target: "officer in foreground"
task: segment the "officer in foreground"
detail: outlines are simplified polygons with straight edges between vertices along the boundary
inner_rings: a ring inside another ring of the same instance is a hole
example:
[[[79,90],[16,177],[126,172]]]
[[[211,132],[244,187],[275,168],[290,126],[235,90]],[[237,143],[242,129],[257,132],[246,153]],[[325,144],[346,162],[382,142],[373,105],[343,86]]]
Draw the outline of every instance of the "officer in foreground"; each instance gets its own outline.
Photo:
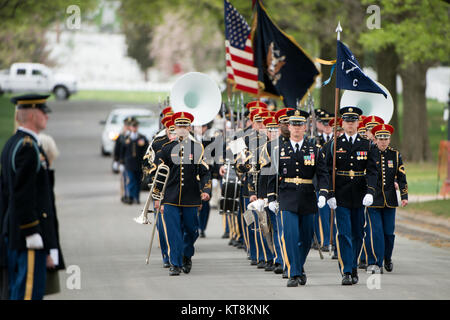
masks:
[[[46,128],[50,110],[45,103],[48,96],[29,94],[10,99],[16,106],[16,120],[19,126],[16,132],[6,143],[2,152],[1,161],[1,188],[0,223],[1,231],[0,252],[7,252],[7,257],[9,288],[9,299],[14,300],[39,300],[43,299],[46,283],[46,267],[52,268],[57,264],[55,260],[58,254],[57,230],[52,195],[52,189],[49,174],[49,164],[46,154],[39,145],[38,133]]]
[[[281,236],[285,262],[287,267],[288,278],[287,287],[294,287],[306,284],[307,279],[304,267],[305,262],[310,249],[313,235],[313,218],[317,210],[317,200],[312,179],[316,173],[320,182],[325,173],[320,171],[317,165],[318,148],[315,144],[304,138],[306,123],[309,113],[299,110],[288,110],[290,138],[280,146],[278,157],[278,174],[270,177],[268,182],[269,208],[273,211],[280,211],[282,226],[282,232]],[[278,183],[278,199],[276,196]],[[326,195],[325,189],[321,194]]]
[[[364,224],[364,207],[372,205],[377,185],[377,169],[376,165],[377,151],[376,146],[371,144],[369,140],[362,138],[357,132],[359,117],[363,112],[360,108],[349,106],[340,109],[344,134],[336,139],[336,154],[334,154],[334,141],[325,145],[326,149],[322,156],[319,166],[324,166],[323,170],[326,174],[326,178],[318,182],[322,189],[329,189],[329,198],[327,202],[331,209],[335,209],[337,234],[336,243],[338,254],[339,268],[342,275],[342,285],[349,285],[356,284],[359,280],[357,272],[357,260],[362,247]],[[333,190],[332,182],[333,162],[333,156],[336,156],[335,177],[335,189]],[[319,196],[319,208],[324,207],[326,200],[324,196]]]

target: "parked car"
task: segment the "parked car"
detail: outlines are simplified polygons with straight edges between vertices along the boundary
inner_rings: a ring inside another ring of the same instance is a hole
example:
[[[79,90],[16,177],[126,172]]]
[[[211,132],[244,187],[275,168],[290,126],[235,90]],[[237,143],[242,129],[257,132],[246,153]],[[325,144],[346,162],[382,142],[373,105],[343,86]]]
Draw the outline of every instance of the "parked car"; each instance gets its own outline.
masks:
[[[53,73],[51,69],[42,64],[36,63],[13,63],[9,69],[4,70],[0,70],[0,93],[32,92],[41,93],[53,93],[58,100],[66,100],[73,94],[77,92],[77,81],[75,76],[69,74]]]
[[[120,107],[122,108],[117,108],[111,111],[106,120],[101,122],[104,126],[101,141],[101,154],[105,156],[109,155],[113,152],[116,139],[119,136],[123,126],[123,120],[128,117],[133,116],[137,118],[140,124],[139,127],[139,132],[144,135],[150,140],[159,129],[159,120],[158,116],[148,109],[132,107],[128,108]]]

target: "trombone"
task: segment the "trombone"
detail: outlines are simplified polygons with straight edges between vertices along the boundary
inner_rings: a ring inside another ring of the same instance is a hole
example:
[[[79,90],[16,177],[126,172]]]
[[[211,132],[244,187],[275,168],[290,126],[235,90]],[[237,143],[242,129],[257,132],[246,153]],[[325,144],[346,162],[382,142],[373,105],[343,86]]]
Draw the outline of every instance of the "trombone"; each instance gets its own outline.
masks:
[[[168,179],[170,171],[169,167],[163,163],[158,166],[157,172],[156,170],[154,181],[151,186],[149,194],[143,209],[140,216],[134,219],[134,221],[140,224],[150,224],[148,217],[149,210],[148,209],[152,200],[160,201],[164,198],[164,194]],[[156,227],[156,224],[160,210],[160,205],[156,212],[153,225],[150,241],[149,247],[146,259],[146,264],[150,263],[149,262],[150,255]]]

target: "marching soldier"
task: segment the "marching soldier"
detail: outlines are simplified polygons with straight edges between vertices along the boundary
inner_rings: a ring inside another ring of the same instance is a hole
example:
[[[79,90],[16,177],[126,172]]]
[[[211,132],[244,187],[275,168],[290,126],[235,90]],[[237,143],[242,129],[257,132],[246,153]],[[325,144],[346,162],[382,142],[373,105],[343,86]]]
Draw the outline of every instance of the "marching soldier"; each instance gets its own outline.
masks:
[[[317,174],[320,182],[323,173],[319,172],[317,165],[318,148],[314,143],[304,138],[306,123],[309,113],[299,110],[292,110],[288,112],[289,118],[290,139],[282,144],[278,156],[278,170],[277,175],[269,177],[268,194],[269,208],[273,211],[280,211],[282,230],[281,240],[289,279],[287,283],[287,287],[295,287],[299,285],[305,285],[307,280],[304,264],[310,249],[313,232],[313,216],[317,211],[317,200],[312,179]],[[327,190],[322,190],[321,194],[325,195]]]
[[[125,170],[127,180],[125,186],[129,198],[124,202],[130,204],[135,203],[139,204],[140,202],[139,197],[141,188],[142,174],[142,161],[148,146],[148,141],[146,137],[138,132],[139,123],[134,117],[130,123],[130,134],[126,139],[121,151],[122,156],[121,156]]]
[[[153,183],[154,173],[156,170],[156,164],[154,163],[156,154],[161,151],[162,146],[167,143],[171,141],[175,138],[175,128],[174,124],[172,120],[172,113],[165,113],[169,115],[167,115],[162,118],[161,121],[165,129],[164,130],[165,134],[160,136],[155,137],[152,142],[149,146],[143,160],[142,171],[143,169],[143,181],[146,181],[148,183]],[[168,247],[166,242],[165,231],[163,227],[160,215],[158,215],[156,223],[157,225],[158,234],[164,269],[170,267],[168,252]]]
[[[380,124],[384,124],[384,120],[381,118],[377,116],[372,116],[374,115],[365,117],[363,121],[362,122],[365,127],[366,131],[366,137],[373,143],[375,143],[375,139],[373,134],[371,131],[373,127]]]
[[[336,241],[340,271],[342,275],[342,285],[349,285],[356,284],[359,280],[357,272],[357,260],[362,247],[364,220],[364,206],[372,206],[377,180],[376,157],[377,147],[371,145],[369,141],[361,137],[357,132],[359,116],[363,113],[358,107],[349,106],[339,109],[342,116],[342,123],[345,133],[336,140],[336,154],[334,155],[334,141],[326,145],[327,147],[320,161],[319,166],[323,167],[327,177],[319,182],[321,187],[329,190],[329,198],[327,202],[331,209],[335,209],[337,234]],[[331,185],[331,173],[333,169],[333,156],[336,157],[335,177],[335,190]],[[323,207],[325,203],[325,196],[319,196],[319,207]]]
[[[383,262],[384,260],[384,268],[389,272],[393,271],[392,255],[394,244],[395,215],[396,209],[400,204],[404,208],[408,203],[408,189],[405,169],[400,152],[390,147],[390,137],[394,131],[393,126],[386,124],[381,124],[372,128],[372,132],[374,136],[378,149],[377,155],[378,175],[377,186],[373,204],[368,209],[368,221],[369,231],[366,237],[366,245],[368,253],[368,263],[367,272],[378,273],[382,273]],[[398,202],[395,185],[397,182],[400,190],[401,203]]]
[[[258,199],[262,200],[269,197],[267,190],[269,177],[277,174],[271,171],[277,168],[275,163],[272,162],[272,154],[277,155],[280,147],[285,141],[289,141],[290,132],[289,131],[289,117],[286,113],[294,108],[285,108],[275,112],[275,117],[264,120],[264,124],[269,132],[269,141],[263,148],[261,155],[261,168],[262,172],[259,179]],[[275,257],[273,267],[270,265],[266,268],[267,272],[272,270],[277,274],[282,274],[285,267],[281,242],[281,215],[272,208],[267,207],[266,209],[270,218],[272,226],[273,242]],[[275,131],[271,131],[278,127],[279,133]],[[287,271],[284,276],[287,277]]]
[[[48,160],[46,154],[39,145],[38,133],[45,129],[50,110],[45,103],[48,96],[29,94],[10,99],[16,106],[17,113],[16,117],[19,127],[15,134],[5,143],[1,158],[1,189],[2,193],[0,219],[1,234],[0,253],[6,249],[9,281],[9,299],[14,300],[38,300],[43,299],[46,283],[46,267],[51,267],[59,263],[54,260],[58,255],[58,245],[56,219],[54,210]]]
[[[319,213],[314,216],[314,225],[315,233],[317,236],[320,248],[324,253],[329,251],[328,247],[330,242],[330,209],[328,205],[326,205],[322,208],[319,208]],[[321,123],[321,127],[322,133],[318,137],[316,141],[318,148],[321,148],[327,143],[333,139],[333,128],[329,124],[330,120],[334,118],[334,114],[330,114],[324,111],[321,111],[317,120],[317,124]],[[318,188],[317,183],[315,186],[317,190]],[[313,244],[313,248],[318,249],[314,246]]]
[[[210,200],[211,190],[211,177],[208,166],[204,161],[203,156],[204,150],[202,144],[194,140],[189,134],[189,128],[194,118],[189,112],[178,112],[171,116],[174,122],[177,139],[166,143],[158,153],[155,160],[157,166],[164,164],[168,166],[170,171],[162,203],[155,202],[155,209],[160,206],[162,221],[168,246],[170,268],[169,275],[173,276],[181,274],[181,267],[184,273],[189,273],[192,266],[192,258],[195,250],[194,245],[198,235],[198,210],[202,201]]]

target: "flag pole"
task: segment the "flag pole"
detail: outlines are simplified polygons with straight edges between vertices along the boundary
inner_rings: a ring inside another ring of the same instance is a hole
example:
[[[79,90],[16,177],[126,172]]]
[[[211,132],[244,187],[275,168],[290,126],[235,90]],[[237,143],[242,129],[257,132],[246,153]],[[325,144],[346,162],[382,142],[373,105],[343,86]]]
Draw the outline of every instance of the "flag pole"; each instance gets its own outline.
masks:
[[[335,196],[335,181],[336,159],[336,155],[337,133],[337,115],[338,111],[339,99],[340,90],[336,86],[335,91],[335,109],[333,135],[333,156],[332,179],[332,184],[333,196]],[[330,255],[332,255],[333,239],[333,231],[334,213],[334,209],[330,209],[330,238],[329,249]],[[337,40],[340,41],[340,32],[342,32],[342,28],[339,21],[338,25],[335,31],[337,34]],[[337,78],[337,72],[336,75]]]

